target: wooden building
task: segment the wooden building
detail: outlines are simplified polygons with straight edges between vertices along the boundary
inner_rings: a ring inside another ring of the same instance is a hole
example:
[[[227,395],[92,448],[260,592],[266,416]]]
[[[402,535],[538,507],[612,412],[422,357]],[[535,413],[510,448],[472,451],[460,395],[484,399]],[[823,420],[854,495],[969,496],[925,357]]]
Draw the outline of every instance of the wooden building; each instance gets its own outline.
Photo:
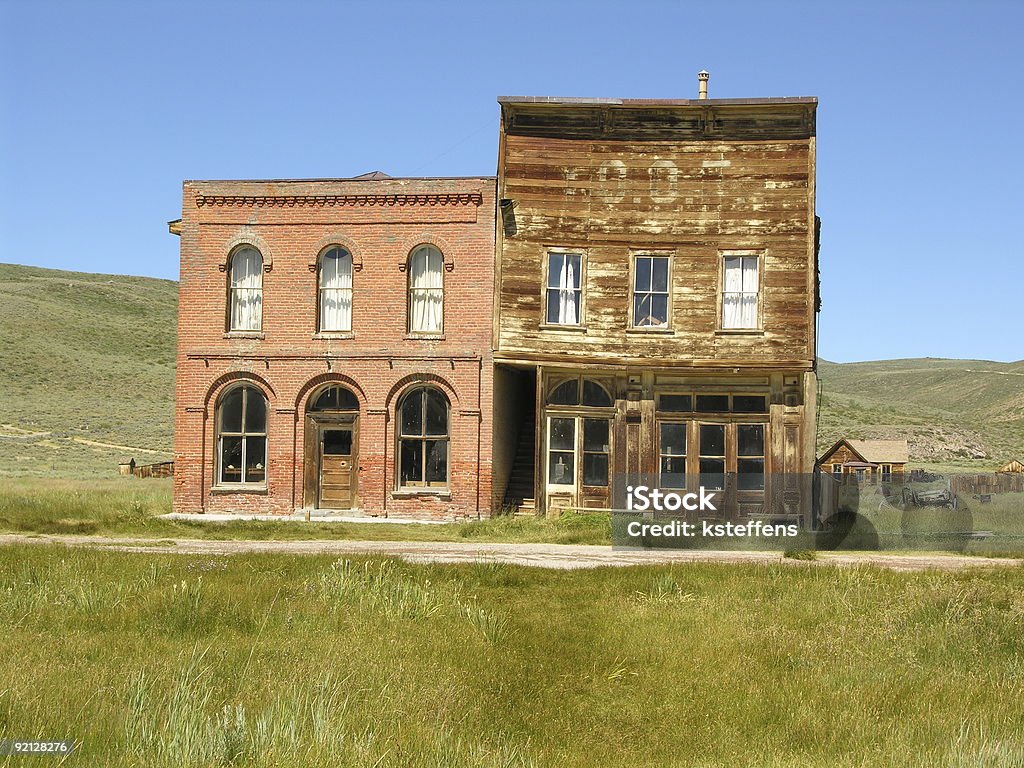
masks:
[[[1024,473],[1024,462],[1017,460],[1012,460],[997,470],[998,473]]]
[[[822,455],[818,462],[823,471],[841,479],[845,475],[856,475],[858,480],[872,484],[894,482],[901,482],[904,476],[909,456],[908,444],[906,440],[863,440],[841,439]]]
[[[809,477],[815,460],[817,261],[817,219],[815,215],[815,98],[636,100],[501,97],[494,336],[495,435],[516,436],[503,446],[495,441],[495,482],[507,477],[506,503],[547,511],[557,508],[609,508],[614,478],[650,476],[664,488],[721,487],[724,518],[810,521]]]

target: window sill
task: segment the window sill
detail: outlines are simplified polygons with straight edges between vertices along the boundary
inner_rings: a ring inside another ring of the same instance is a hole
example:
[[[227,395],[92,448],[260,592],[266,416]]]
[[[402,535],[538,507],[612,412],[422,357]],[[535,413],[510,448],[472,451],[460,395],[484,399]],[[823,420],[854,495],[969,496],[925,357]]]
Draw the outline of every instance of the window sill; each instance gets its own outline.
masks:
[[[326,331],[324,332],[317,332],[311,337],[315,340],[343,340],[354,339],[355,337],[354,333],[347,331],[332,332]]]
[[[234,485],[220,484],[212,486],[208,491],[212,494],[218,495],[233,494],[239,494],[268,495],[268,487],[264,484],[240,484]]]
[[[445,340],[445,335],[442,333],[410,332],[405,334],[403,338],[406,340],[417,340],[440,341]]]
[[[423,497],[434,497],[443,500],[451,500],[451,493],[449,488],[403,488],[392,492],[390,496],[394,499],[401,499]]]
[[[256,339],[260,340],[265,339],[265,335],[263,332],[249,331],[230,331],[223,334],[223,338],[228,339]]]
[[[626,328],[626,333],[643,334],[651,334],[672,335],[676,334],[674,328],[663,326],[639,327],[634,326]]]
[[[539,327],[541,330],[560,331],[574,333],[587,333],[587,326],[583,325],[569,325],[546,323],[541,323]]]
[[[766,332],[762,329],[718,329],[714,332],[716,336],[764,336]]]

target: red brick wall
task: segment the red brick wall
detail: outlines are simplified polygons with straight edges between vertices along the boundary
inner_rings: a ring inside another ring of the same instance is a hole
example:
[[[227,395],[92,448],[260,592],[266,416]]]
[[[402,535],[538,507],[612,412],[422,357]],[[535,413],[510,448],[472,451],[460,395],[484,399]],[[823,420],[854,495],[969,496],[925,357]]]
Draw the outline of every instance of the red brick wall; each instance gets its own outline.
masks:
[[[495,180],[487,178],[255,182],[185,182],[183,200],[178,346],[174,509],[183,512],[287,512],[303,507],[305,411],[308,397],[329,380],[346,384],[360,399],[358,507],[368,514],[401,517],[443,518],[488,516],[492,498],[490,417],[492,402],[491,324],[493,295]],[[424,380],[445,391],[451,403],[449,460],[450,494],[408,497],[395,492],[395,407],[404,390]],[[265,492],[226,492],[215,488],[215,411],[219,393],[243,379],[259,387],[268,398],[268,474]],[[444,271],[444,334],[438,338],[412,338],[407,332],[407,273],[400,270],[412,249],[422,243],[435,243],[452,269]],[[353,330],[350,338],[321,338],[317,333],[317,256],[330,244],[341,244],[353,254]],[[262,333],[227,334],[227,272],[222,270],[232,249],[241,244],[254,245],[264,256]]]

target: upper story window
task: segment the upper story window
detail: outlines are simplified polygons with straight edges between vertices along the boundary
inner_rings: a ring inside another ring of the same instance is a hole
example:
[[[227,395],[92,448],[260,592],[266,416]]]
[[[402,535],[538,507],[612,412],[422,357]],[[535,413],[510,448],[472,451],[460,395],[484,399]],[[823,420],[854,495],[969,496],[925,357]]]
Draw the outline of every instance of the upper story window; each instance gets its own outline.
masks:
[[[633,304],[632,325],[636,328],[667,328],[669,324],[669,311],[670,259],[666,256],[653,256],[642,255],[634,257]]]
[[[321,256],[319,268],[319,331],[324,332],[349,332],[352,328],[352,258],[350,253],[343,248],[335,246],[330,248]]]
[[[216,421],[217,431],[217,478],[219,484],[263,484],[266,480],[267,430],[267,404],[265,396],[258,388],[250,385],[242,385],[232,389],[223,395],[218,405]]]
[[[229,301],[230,305],[229,331],[260,331],[262,327],[262,287],[263,259],[260,253],[254,248],[246,246],[237,250],[232,254],[229,267],[230,293]]]
[[[413,250],[409,259],[408,276],[409,284],[409,331],[416,333],[441,333],[443,329],[443,260],[441,252],[433,245],[422,245]]]
[[[578,326],[582,324],[583,282],[583,259],[581,254],[565,252],[549,252],[547,265],[546,304],[545,323],[556,325]]]
[[[760,287],[759,266],[760,258],[756,255],[725,255],[723,267],[722,316],[722,329],[756,329],[760,328],[759,311],[759,297]]]

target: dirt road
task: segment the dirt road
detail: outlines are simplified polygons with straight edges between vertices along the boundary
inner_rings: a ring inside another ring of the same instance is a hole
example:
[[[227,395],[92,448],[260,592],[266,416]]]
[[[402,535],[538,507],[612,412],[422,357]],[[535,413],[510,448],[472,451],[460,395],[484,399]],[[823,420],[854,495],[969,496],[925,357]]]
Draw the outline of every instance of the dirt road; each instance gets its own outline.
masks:
[[[930,569],[953,570],[981,567],[1021,566],[1022,560],[929,554],[843,553],[820,553],[816,561],[802,561],[785,558],[778,552],[614,550],[607,546],[513,543],[345,541],[340,540],[266,541],[124,538],[87,536],[0,534],[0,546],[24,544],[48,544],[132,552],[222,555],[261,553],[395,556],[415,563],[453,563],[496,562],[554,569],[568,569],[696,562],[752,563],[782,563],[796,565],[876,566],[901,571],[913,571]]]

